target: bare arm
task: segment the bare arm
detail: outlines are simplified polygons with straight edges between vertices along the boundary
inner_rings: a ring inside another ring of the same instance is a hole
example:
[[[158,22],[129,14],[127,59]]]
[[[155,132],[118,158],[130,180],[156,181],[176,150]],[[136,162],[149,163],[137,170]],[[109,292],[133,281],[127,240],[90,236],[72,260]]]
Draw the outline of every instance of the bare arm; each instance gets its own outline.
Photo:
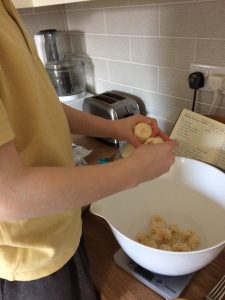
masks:
[[[152,128],[153,132],[153,136],[158,135],[162,136],[163,140],[168,140],[168,138],[158,127],[156,120],[142,115],[137,115],[127,118],[114,121],[98,117],[72,108],[64,104],[62,104],[65,113],[68,121],[71,133],[80,134],[89,136],[102,137],[109,137],[114,138],[120,140],[126,140],[136,147],[140,145],[140,143],[134,135],[133,131],[136,124],[141,122],[145,122],[150,124]]]
[[[12,141],[0,147],[0,220],[15,220],[27,218],[31,218],[61,212],[86,205],[107,196],[134,186],[142,182],[155,178],[168,171],[171,165],[174,161],[173,151],[176,146],[175,142],[171,141],[160,145],[145,145],[138,147],[134,154],[129,158],[103,165],[75,167],[28,167],[24,166]]]
[[[72,107],[65,105],[67,104],[62,104],[65,113],[68,121],[71,133],[79,134],[83,135],[94,136],[103,137],[108,136],[112,136],[115,134],[115,130],[113,126],[112,127],[113,121],[109,120],[95,116],[91,114],[74,109]]]

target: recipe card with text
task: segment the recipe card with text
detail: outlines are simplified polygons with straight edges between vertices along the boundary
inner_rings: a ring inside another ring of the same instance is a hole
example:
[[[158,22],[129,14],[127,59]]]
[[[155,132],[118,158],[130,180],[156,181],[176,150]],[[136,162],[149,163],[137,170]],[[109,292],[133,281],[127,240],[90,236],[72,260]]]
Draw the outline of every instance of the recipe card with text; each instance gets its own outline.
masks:
[[[176,155],[191,158],[202,161],[208,163],[225,170],[225,124],[186,109],[183,109],[177,120],[175,125],[169,137],[179,142],[179,146],[176,151]]]

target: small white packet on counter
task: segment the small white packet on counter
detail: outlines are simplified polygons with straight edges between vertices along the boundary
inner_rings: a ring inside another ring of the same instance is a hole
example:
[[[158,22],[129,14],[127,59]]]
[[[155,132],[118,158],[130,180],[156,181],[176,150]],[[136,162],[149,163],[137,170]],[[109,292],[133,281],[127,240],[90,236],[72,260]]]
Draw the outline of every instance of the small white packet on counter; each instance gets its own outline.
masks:
[[[87,165],[87,161],[86,163],[85,158],[86,157],[94,150],[89,150],[84,148],[84,147],[74,144],[72,144],[72,149],[73,157],[75,164],[76,165],[78,166],[83,165]]]

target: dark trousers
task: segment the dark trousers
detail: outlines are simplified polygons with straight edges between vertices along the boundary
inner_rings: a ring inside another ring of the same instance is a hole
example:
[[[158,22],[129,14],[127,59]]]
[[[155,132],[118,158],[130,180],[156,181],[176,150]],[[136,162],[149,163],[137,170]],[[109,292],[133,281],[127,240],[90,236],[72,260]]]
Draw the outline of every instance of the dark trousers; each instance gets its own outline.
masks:
[[[41,279],[29,281],[8,281],[0,278],[0,300],[99,300],[100,298],[97,294],[89,274],[89,268],[86,253],[84,248],[83,241],[81,241],[80,245],[75,254],[65,266],[56,272],[48,276]]]

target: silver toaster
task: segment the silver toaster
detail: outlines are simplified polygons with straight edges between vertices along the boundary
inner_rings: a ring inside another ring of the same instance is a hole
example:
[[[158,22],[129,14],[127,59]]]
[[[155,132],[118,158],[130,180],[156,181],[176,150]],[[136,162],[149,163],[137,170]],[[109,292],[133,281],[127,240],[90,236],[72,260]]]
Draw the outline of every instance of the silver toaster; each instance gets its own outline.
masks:
[[[121,94],[114,92],[107,92],[86,98],[85,97],[83,105],[83,110],[87,112],[107,119],[116,120],[128,117],[136,114],[140,114],[140,110],[138,102],[133,98],[129,96],[124,96]],[[107,138],[103,139],[107,141],[116,145],[118,145],[118,141],[113,139]]]

